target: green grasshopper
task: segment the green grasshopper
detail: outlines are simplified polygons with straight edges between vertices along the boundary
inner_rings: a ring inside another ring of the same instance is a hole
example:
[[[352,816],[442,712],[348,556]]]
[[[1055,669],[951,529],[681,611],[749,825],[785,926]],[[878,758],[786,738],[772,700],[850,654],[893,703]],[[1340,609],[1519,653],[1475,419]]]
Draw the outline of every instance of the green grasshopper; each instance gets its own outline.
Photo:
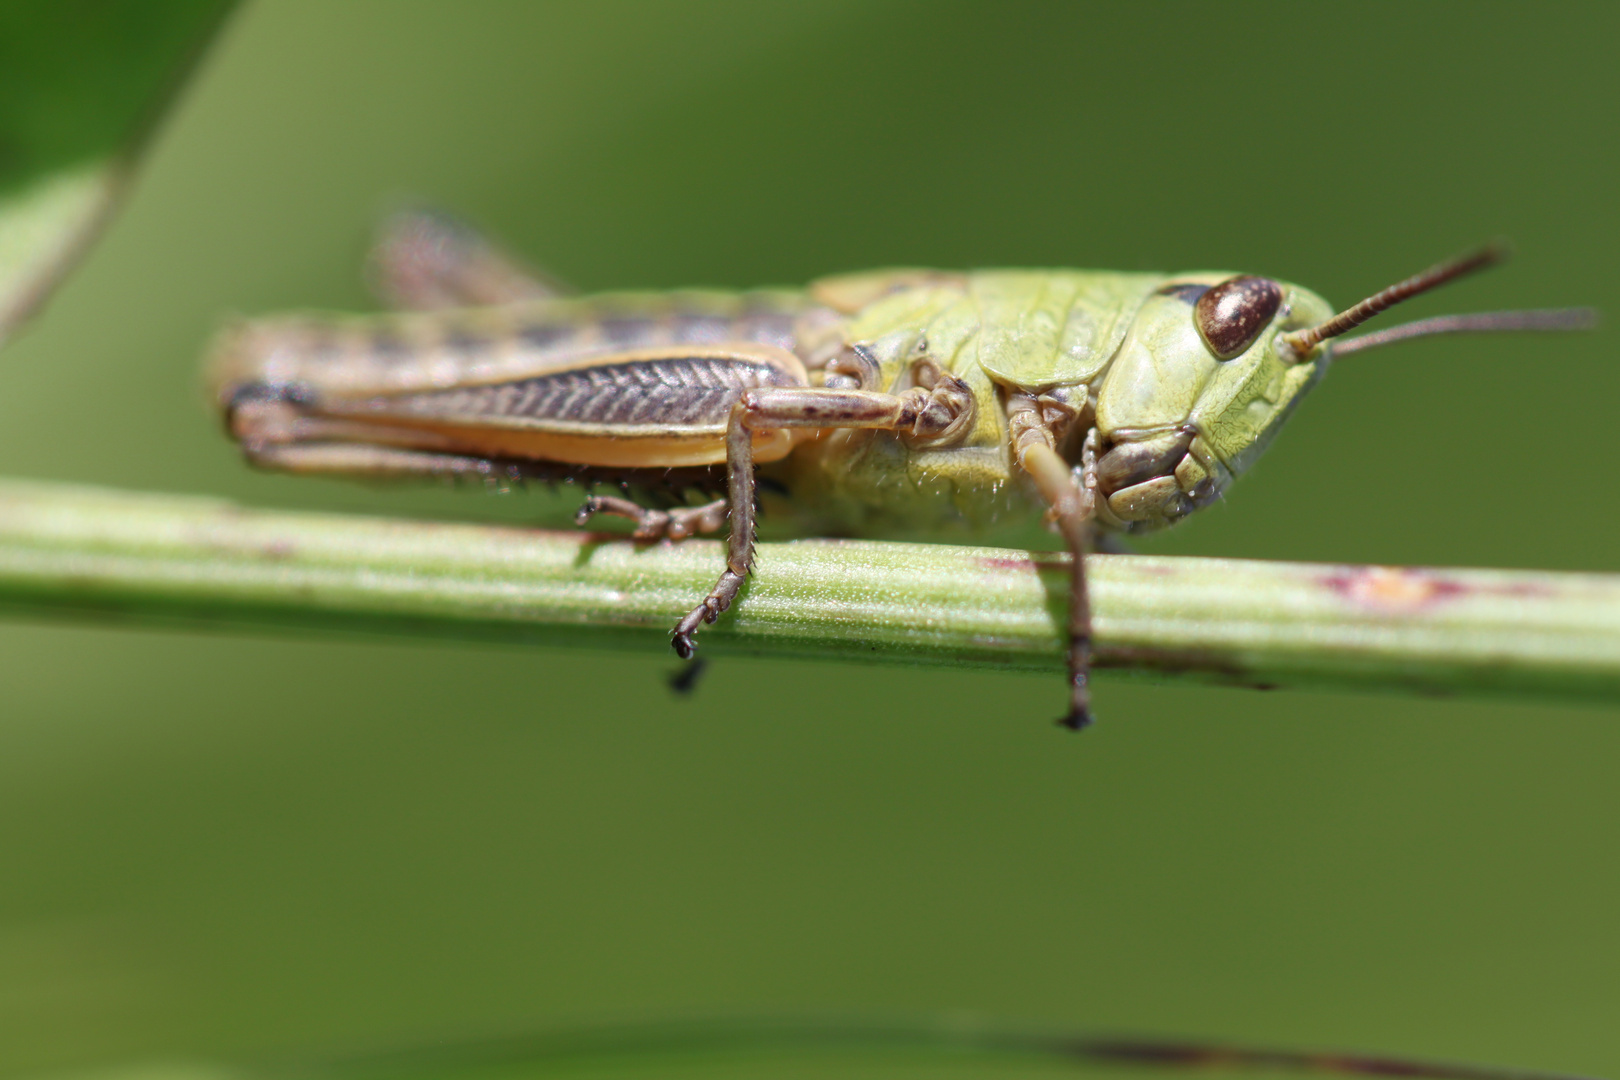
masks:
[[[374,264],[381,290],[403,313],[364,317],[297,316],[246,322],[225,332],[215,348],[210,379],[230,431],[254,465],[306,474],[470,477],[500,484],[540,478],[619,484],[623,494],[588,496],[576,517],[581,526],[599,514],[631,519],[637,540],[677,540],[730,526],[725,566],[715,587],[675,625],[672,645],[683,659],[694,654],[696,633],[731,605],[751,569],[760,501],[802,533],[843,535],[981,529],[1012,514],[1044,514],[1073,555],[1068,626],[1069,710],[1060,723],[1077,730],[1090,724],[1091,619],[1084,560],[1097,535],[1161,529],[1217,499],[1254,460],[1334,357],[1428,333],[1582,328],[1593,321],[1588,310],[1499,312],[1430,319],[1339,342],[1337,337],[1393,304],[1502,259],[1495,246],[1425,270],[1338,314],[1318,295],[1290,283],[1218,271],[1168,275],[1065,270],[888,270],[822,279],[799,291],[615,293],[573,299],[459,225],[430,215],[403,215],[385,235]]]

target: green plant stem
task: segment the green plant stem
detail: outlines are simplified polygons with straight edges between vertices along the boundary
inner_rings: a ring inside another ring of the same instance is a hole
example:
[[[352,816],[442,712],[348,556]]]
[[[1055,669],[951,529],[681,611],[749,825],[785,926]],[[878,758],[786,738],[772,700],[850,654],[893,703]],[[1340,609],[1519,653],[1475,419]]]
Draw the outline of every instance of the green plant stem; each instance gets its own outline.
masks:
[[[610,535],[243,509],[219,500],[0,480],[0,610],[15,615],[78,615],[149,624],[661,648],[674,621],[708,589],[724,560],[718,541],[639,545]],[[1550,572],[1389,568],[1141,556],[1094,556],[1091,568],[1100,666],[1254,686],[1326,685],[1423,693],[1513,694],[1620,701],[1620,576]],[[704,651],[811,655],[956,666],[1059,669],[1066,557],[1013,550],[873,542],[813,540],[760,545],[757,572],[732,610],[700,637]]]

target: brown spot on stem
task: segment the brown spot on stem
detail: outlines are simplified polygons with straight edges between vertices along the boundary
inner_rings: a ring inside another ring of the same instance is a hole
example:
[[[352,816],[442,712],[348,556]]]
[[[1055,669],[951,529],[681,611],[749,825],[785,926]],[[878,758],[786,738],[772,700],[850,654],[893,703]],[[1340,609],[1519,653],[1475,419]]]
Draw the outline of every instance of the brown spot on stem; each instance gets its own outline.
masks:
[[[1469,587],[1420,570],[1406,568],[1373,566],[1359,569],[1349,573],[1330,575],[1320,579],[1325,586],[1356,603],[1390,612],[1415,612],[1468,592]]]
[[[1034,570],[1038,572],[1057,571],[1066,571],[1068,567],[1067,557],[1063,553],[1051,552],[1010,552],[1004,556],[991,556],[975,558],[974,562],[979,566],[990,570],[1003,571]]]
[[[974,560],[982,567],[992,570],[1016,570],[1039,569],[1035,560],[1027,556],[1018,555],[1002,557],[985,557]]]

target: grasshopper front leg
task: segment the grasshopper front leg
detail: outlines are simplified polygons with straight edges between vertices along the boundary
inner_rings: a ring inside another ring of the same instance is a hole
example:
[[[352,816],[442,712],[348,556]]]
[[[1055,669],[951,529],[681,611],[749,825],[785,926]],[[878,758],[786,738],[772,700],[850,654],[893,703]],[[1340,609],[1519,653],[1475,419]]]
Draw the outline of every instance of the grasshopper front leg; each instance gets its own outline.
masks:
[[[757,514],[753,449],[755,432],[783,428],[861,428],[899,431],[921,440],[937,440],[961,429],[971,414],[973,399],[959,379],[943,376],[932,387],[915,387],[897,395],[857,390],[804,388],[752,389],[741,394],[729,417],[726,441],[730,527],[727,549],[727,567],[710,594],[677,623],[671,643],[683,659],[694,655],[696,634],[702,624],[715,622],[735,599],[753,564]]]

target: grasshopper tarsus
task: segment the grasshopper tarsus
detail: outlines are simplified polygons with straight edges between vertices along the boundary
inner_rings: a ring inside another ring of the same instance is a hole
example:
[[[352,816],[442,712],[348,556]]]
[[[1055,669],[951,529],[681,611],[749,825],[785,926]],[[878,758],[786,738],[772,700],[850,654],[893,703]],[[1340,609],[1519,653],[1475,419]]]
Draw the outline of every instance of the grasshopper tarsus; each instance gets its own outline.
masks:
[[[695,638],[698,628],[704,623],[713,623],[718,616],[718,612],[714,609],[712,597],[708,597],[684,616],[677,624],[671,639],[672,648],[681,659],[688,660],[694,656],[697,646]]]
[[[696,651],[696,633],[702,624],[714,624],[720,615],[730,607],[746,577],[746,572],[727,568],[710,594],[679,621],[672,636],[672,646],[681,659],[689,659]]]

